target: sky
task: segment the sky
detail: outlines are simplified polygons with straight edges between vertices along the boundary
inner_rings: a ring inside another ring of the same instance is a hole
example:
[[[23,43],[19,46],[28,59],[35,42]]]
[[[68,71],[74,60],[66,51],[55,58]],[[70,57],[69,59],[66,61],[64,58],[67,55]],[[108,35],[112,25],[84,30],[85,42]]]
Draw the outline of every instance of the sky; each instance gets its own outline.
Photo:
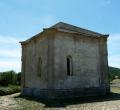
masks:
[[[18,41],[23,41],[42,31],[43,28],[46,28],[56,23],[61,21],[91,30],[101,33],[110,35],[108,39],[108,61],[110,66],[116,67],[120,68],[120,11],[120,0],[0,0],[0,69],[1,73],[3,71],[14,70],[17,72],[21,71],[21,46]]]

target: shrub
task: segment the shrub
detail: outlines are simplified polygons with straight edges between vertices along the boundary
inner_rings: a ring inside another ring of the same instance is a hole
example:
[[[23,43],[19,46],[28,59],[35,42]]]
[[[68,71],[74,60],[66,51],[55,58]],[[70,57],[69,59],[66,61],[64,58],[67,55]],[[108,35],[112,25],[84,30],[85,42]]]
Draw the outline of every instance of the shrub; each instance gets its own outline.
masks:
[[[4,86],[0,87],[0,97],[2,95],[6,95],[14,93],[20,92],[20,86],[11,85],[7,85],[9,86],[3,87]]]
[[[6,71],[8,72],[4,72],[0,74],[0,86],[8,86],[9,84],[14,85],[20,85],[21,75],[21,73],[18,73],[18,74],[13,71]]]

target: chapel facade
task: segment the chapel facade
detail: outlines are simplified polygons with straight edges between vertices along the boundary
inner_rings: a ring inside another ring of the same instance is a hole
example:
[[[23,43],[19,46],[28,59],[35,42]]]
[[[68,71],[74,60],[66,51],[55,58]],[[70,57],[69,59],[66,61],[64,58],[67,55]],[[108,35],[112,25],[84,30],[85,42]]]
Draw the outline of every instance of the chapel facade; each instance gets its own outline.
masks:
[[[51,27],[43,29],[43,32],[40,33],[25,41],[21,42],[22,48],[22,94],[27,96],[31,96],[43,98],[62,98],[77,97],[95,95],[103,95],[108,94],[110,90],[108,74],[108,62],[107,41],[108,35],[106,35],[95,32],[78,27],[68,24],[61,22],[59,22]]]

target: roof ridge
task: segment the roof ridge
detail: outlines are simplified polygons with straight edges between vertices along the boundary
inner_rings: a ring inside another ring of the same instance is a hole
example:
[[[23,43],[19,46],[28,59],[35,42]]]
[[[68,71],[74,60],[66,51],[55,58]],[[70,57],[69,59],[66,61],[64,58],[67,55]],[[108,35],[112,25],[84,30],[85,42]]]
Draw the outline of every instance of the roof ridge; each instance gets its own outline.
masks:
[[[77,30],[73,29],[72,31],[78,31],[79,30],[80,33],[80,30],[89,32],[90,33],[101,35],[103,35],[103,34],[93,31],[91,31],[91,30],[80,27],[66,23],[62,22],[59,22],[54,25],[49,28],[60,28],[69,29],[61,25],[65,25],[76,28]],[[60,25],[62,26],[59,26]],[[71,30],[71,29],[70,28],[70,30]]]
[[[53,28],[58,30],[62,32],[76,33],[81,34],[79,33],[84,34],[88,36],[89,34],[89,36],[102,37],[106,37],[110,36],[106,34],[101,34],[90,30],[86,29],[76,26],[66,23],[62,22],[59,22],[54,25],[48,28],[45,29],[52,29]],[[26,41],[21,42],[19,43],[23,44],[32,40],[33,39],[37,38],[40,34],[44,33],[45,30],[43,28],[43,31],[26,40]]]

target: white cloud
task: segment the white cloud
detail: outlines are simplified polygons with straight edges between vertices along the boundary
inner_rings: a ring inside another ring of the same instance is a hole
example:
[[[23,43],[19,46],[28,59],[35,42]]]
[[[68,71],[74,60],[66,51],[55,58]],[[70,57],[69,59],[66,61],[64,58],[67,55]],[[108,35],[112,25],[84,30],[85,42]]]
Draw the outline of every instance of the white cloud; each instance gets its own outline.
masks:
[[[19,60],[17,61],[0,61],[0,70],[1,72],[9,70],[16,70],[14,71],[19,72],[20,71],[21,63]]]
[[[117,55],[109,56],[109,65],[111,66],[120,68],[120,54]]]
[[[8,36],[1,36],[0,34],[0,43],[9,44],[13,43],[11,44],[15,43],[18,43],[20,39]]]
[[[19,42],[20,40],[21,42],[21,39],[14,37],[4,36],[0,36],[0,71],[2,71],[11,70],[11,69],[16,71],[20,71],[21,67],[21,48]]]
[[[21,55],[21,49],[19,48],[15,48],[17,49],[0,49],[0,56],[7,57],[20,57]]]
[[[114,42],[119,40],[120,42],[120,34],[112,34],[114,35],[110,35],[109,39],[108,37],[109,42]]]
[[[108,40],[108,55],[109,65],[112,66],[120,68],[120,34],[113,34],[112,36],[111,34]]]

